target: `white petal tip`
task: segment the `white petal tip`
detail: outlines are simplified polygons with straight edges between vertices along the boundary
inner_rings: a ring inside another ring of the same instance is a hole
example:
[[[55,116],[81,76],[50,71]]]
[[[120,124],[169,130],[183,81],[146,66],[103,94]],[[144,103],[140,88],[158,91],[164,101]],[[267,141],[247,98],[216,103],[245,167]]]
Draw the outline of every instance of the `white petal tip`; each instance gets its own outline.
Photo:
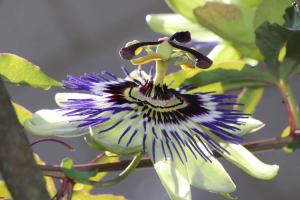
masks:
[[[277,176],[277,175],[279,171],[279,166],[277,165],[268,165],[267,167],[266,165],[264,172],[257,173],[255,177],[259,179],[266,180],[270,180]]]

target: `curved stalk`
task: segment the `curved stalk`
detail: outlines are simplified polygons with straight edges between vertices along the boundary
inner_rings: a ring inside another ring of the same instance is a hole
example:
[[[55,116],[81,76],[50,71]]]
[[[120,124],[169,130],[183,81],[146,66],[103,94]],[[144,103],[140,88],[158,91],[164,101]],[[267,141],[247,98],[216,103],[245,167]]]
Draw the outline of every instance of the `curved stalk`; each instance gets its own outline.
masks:
[[[261,152],[278,149],[281,149],[287,145],[293,143],[295,138],[291,137],[287,137],[285,138],[271,138],[263,140],[256,141],[245,143],[242,145],[245,147],[249,150],[253,152]],[[123,170],[128,166],[129,166],[132,161],[128,160],[125,160],[117,162],[112,163],[96,164],[98,163],[79,164],[72,166],[76,169],[81,170],[93,170],[97,169],[99,171],[97,172],[116,171]],[[58,165],[40,165],[40,169],[44,172],[44,175],[48,176],[55,175],[56,178],[60,177],[58,176],[64,177],[64,175],[60,166]],[[134,164],[138,163],[136,168],[140,168],[153,167],[153,165],[151,159],[146,157],[147,158],[140,159],[139,163],[137,162]],[[216,157],[221,157],[221,155],[216,153],[215,154]]]
[[[283,80],[280,80],[278,86],[280,92],[284,100],[284,103],[286,107],[288,113],[288,117],[289,123],[291,130],[291,134],[292,136],[296,136],[298,131],[300,130],[300,120],[299,107],[297,103],[296,99],[289,84]]]

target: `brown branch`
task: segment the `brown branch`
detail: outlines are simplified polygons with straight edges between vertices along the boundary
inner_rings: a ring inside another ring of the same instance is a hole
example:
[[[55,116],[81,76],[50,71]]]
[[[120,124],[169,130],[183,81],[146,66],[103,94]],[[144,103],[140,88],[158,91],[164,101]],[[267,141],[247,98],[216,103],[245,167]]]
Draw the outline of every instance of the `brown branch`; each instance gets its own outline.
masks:
[[[6,89],[0,77],[0,139],[0,171],[11,194],[14,200],[51,200],[46,190],[45,183],[41,173],[33,158],[33,153],[21,126],[20,126],[12,106]]]
[[[246,143],[242,145],[252,152],[259,152],[269,150],[280,149],[289,144],[293,142],[295,140],[291,137],[286,137],[288,138],[273,138],[262,140]],[[105,171],[114,171],[123,170],[128,166],[131,161],[129,160],[118,161],[120,162],[108,163],[100,164],[94,163],[80,164],[74,165],[74,169],[75,168],[79,170],[92,170],[96,169],[100,172]],[[64,177],[64,175],[59,165],[41,165],[40,167],[44,174],[45,175],[50,176],[55,175],[56,178],[60,177]],[[151,167],[153,166],[152,162],[150,158],[143,158],[137,167],[138,168],[142,168]],[[216,157],[221,157],[221,155],[216,153]]]

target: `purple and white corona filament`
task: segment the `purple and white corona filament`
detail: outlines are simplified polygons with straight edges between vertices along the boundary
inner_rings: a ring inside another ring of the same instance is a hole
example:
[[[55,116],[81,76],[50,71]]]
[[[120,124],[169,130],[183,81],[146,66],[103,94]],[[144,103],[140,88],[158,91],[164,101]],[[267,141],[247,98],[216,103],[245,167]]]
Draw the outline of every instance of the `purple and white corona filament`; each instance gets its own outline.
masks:
[[[152,68],[148,74],[139,68],[130,73],[124,67],[125,78],[118,77],[108,72],[103,71],[99,73],[87,74],[80,76],[68,76],[68,80],[64,81],[64,88],[84,93],[58,93],[55,98],[60,108],[53,110],[41,110],[33,114],[33,118],[24,122],[26,131],[37,135],[69,137],[89,134],[92,141],[103,149],[120,154],[132,154],[143,151],[151,158],[155,169],[171,200],[191,200],[191,194],[190,185],[216,193],[231,193],[237,188],[219,161],[213,155],[214,150],[250,175],[262,179],[271,179],[278,173],[278,166],[265,164],[240,144],[243,135],[261,128],[264,124],[235,109],[236,101],[236,96],[232,95],[217,94],[213,92],[192,93],[193,86],[173,88],[165,83],[165,77],[169,66],[174,62],[186,69],[198,67],[205,69],[212,64],[211,60],[197,51],[183,46],[178,43],[187,43],[191,40],[189,32],[179,32],[168,38],[163,38],[155,42],[137,42],[131,43],[120,50],[120,55],[134,64],[140,66],[154,61],[156,65],[155,75]],[[136,58],[133,58],[146,47],[146,55]],[[150,49],[155,47],[155,52]]]
[[[156,151],[161,151],[165,158],[170,157],[172,160],[176,155],[184,164],[187,160],[184,148],[185,146],[196,157],[200,157],[205,160],[210,160],[197,144],[202,144],[205,149],[212,149],[222,153],[227,152],[218,142],[215,138],[226,142],[237,143],[241,141],[241,137],[231,132],[240,129],[236,126],[245,123],[238,120],[249,117],[239,111],[225,107],[236,105],[235,100],[236,96],[207,93],[186,94],[188,87],[184,87],[176,89],[167,88],[167,85],[154,85],[153,81],[153,77],[143,77],[141,70],[136,70],[137,78],[132,78],[124,68],[127,76],[126,80],[106,72],[99,74],[86,74],[80,77],[69,76],[69,80],[64,81],[65,88],[79,91],[88,92],[94,95],[88,98],[80,99],[70,99],[60,102],[63,108],[60,110],[68,117],[75,117],[69,122],[77,124],[77,128],[86,129],[92,127],[94,137],[104,134],[117,136],[117,143],[122,146],[127,147],[142,145],[144,151],[146,151],[145,143],[150,141],[152,154],[154,162]]]

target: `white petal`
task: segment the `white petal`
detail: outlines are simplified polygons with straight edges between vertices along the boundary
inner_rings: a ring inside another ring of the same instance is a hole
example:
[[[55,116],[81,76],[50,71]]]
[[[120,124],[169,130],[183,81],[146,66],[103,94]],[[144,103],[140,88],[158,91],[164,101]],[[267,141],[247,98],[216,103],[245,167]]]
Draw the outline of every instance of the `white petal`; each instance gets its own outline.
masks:
[[[186,153],[188,157],[188,162],[186,163],[188,175],[189,180],[192,185],[198,188],[218,193],[230,193],[234,191],[236,187],[234,183],[222,165],[218,160],[211,156],[210,156],[201,143],[197,143],[202,150],[209,158],[212,161],[206,161],[198,155],[197,160],[196,160],[192,153],[186,148]]]
[[[63,107],[64,107],[64,104],[60,103],[62,102],[66,102],[70,99],[94,99],[98,100],[97,99],[101,100],[101,97],[96,95],[87,94],[81,93],[57,93],[55,96],[55,100],[58,106]]]
[[[262,122],[258,120],[251,117],[247,118],[242,118],[238,120],[245,123],[245,125],[236,126],[241,130],[233,132],[231,133],[236,134],[242,136],[246,134],[253,133],[259,130],[265,126],[266,125]]]
[[[191,195],[191,191],[189,182],[186,177],[187,177],[186,167],[183,164],[182,165],[178,159],[173,161],[169,158],[165,161],[164,156],[160,148],[160,143],[156,143],[155,158],[156,162],[154,163],[154,167],[159,177],[171,200],[190,200],[192,199]],[[147,151],[150,157],[152,158],[152,139],[150,136],[147,140],[146,145]]]
[[[88,132],[77,128],[77,124],[75,123],[71,123],[68,121],[74,119],[74,117],[69,117],[63,116],[63,112],[56,110],[40,110],[33,114],[32,119],[29,119],[24,122],[24,127],[27,132],[37,135],[50,136],[56,136],[69,137],[78,136],[86,133]]]
[[[266,180],[274,178],[277,174],[279,169],[279,165],[270,165],[266,164],[261,161],[243,146],[238,144],[233,144],[229,143],[227,144],[221,143],[221,145],[231,154],[224,153],[223,155],[226,159],[234,164],[243,170],[250,175],[256,178]]]

